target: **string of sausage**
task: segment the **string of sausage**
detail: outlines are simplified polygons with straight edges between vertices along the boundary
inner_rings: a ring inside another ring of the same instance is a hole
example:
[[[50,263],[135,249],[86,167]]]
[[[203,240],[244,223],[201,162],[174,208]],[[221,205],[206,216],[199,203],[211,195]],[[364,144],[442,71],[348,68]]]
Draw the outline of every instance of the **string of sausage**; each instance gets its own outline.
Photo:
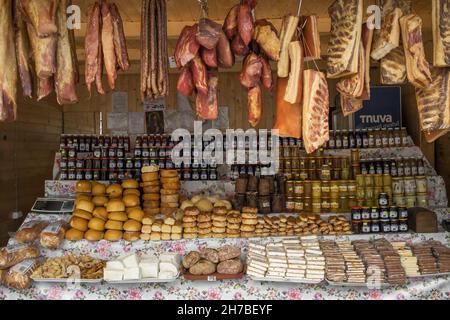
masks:
[[[141,99],[144,100],[147,92],[148,62],[149,45],[148,30],[148,18],[149,0],[143,0],[142,4],[141,19]]]

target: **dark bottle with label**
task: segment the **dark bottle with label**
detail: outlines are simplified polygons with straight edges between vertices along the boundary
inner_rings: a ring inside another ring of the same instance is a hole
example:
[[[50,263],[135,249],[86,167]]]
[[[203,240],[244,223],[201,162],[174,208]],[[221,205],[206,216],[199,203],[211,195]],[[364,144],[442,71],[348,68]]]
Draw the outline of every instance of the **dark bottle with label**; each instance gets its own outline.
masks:
[[[404,166],[404,162],[402,158],[400,158],[397,162],[396,160],[397,166],[397,175],[398,177],[402,177],[405,176]]]
[[[341,149],[342,147],[342,139],[341,135],[340,130],[336,130],[335,133],[335,148],[337,149]]]
[[[417,164],[418,170],[418,175],[421,176],[425,175],[425,169],[424,160],[423,158],[418,160],[418,166]]]
[[[410,159],[411,167],[411,175],[413,176],[417,176],[418,174],[417,159],[412,158]]]
[[[412,164],[412,160],[410,159],[405,159],[404,162],[404,175],[407,176],[407,177],[412,175],[411,164]]]
[[[330,131],[330,138],[328,142],[328,148],[331,149],[335,149],[336,145],[335,144],[335,136],[334,131]]]
[[[368,148],[374,148],[375,146],[375,138],[374,133],[372,129],[369,129],[367,134],[368,136]]]
[[[369,138],[368,133],[366,129],[365,129],[361,131],[362,147],[363,148],[368,148],[369,146]]]
[[[361,162],[361,174],[365,175],[368,174],[368,170],[367,163],[368,162],[365,161]]]
[[[395,159],[391,159],[390,161],[391,163],[390,168],[391,166],[391,171],[390,173],[392,177],[397,177],[398,175],[397,165]]]
[[[388,161],[383,161],[384,166],[383,170],[383,174],[387,174],[385,175],[389,174],[389,175],[391,174],[391,170],[390,165]]]
[[[376,174],[376,172],[375,163],[372,161],[371,160],[369,167],[369,174]]]
[[[354,131],[350,131],[349,134],[349,148],[352,149],[356,148],[356,136]]]
[[[349,148],[349,137],[348,130],[343,130],[342,137],[342,148],[347,149]]]
[[[376,162],[376,174],[383,174],[383,163],[381,159],[377,159]]]

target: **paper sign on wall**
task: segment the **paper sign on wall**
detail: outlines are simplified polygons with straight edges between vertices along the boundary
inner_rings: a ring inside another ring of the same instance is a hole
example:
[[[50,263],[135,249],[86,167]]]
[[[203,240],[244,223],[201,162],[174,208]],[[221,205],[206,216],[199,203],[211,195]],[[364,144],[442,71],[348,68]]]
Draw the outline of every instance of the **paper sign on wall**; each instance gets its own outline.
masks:
[[[154,100],[146,98],[144,101],[144,112],[160,111],[164,111],[166,107],[166,105],[165,98],[161,98],[155,99]]]
[[[112,95],[112,112],[117,113],[124,113],[128,112],[128,93],[126,92],[113,92]]]
[[[143,112],[129,112],[128,115],[128,130],[129,134],[144,134],[145,132],[145,113]]]
[[[109,130],[120,131],[127,131],[128,129],[128,113],[117,113],[109,112],[107,115],[107,126]]]

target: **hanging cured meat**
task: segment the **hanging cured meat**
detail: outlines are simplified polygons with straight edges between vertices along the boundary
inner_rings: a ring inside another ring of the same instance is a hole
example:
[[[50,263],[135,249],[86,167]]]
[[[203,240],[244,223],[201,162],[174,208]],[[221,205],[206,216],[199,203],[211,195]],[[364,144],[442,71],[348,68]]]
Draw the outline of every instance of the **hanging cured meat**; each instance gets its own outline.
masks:
[[[268,61],[265,57],[261,56],[260,57],[260,61],[262,65],[262,71],[261,80],[263,87],[269,91],[271,91],[273,86],[272,71],[270,65]]]
[[[424,87],[429,86],[432,80],[429,65],[426,59],[423,43],[422,32],[422,19],[416,15],[413,14],[402,17],[400,21],[403,43],[406,60],[407,77],[409,82],[416,87]]]
[[[416,88],[416,96],[420,122],[421,129],[426,132],[430,132],[436,130],[443,130],[450,129],[450,96],[448,93],[450,89],[450,73],[448,68],[432,68],[432,77],[433,81],[428,86],[421,88]]]
[[[428,143],[432,143],[436,141],[436,140],[450,132],[450,129],[446,130],[435,130],[428,132],[424,132],[425,139],[427,142]]]
[[[113,36],[115,52],[117,60],[117,63],[120,69],[124,71],[128,70],[130,65],[129,62],[129,58],[127,49],[126,40],[123,27],[123,23],[119,12],[117,7],[114,3],[110,5],[110,11],[112,19],[113,25]]]
[[[199,91],[197,95],[196,102],[196,110],[197,114],[201,119],[206,120],[216,120],[218,116],[218,79],[217,75],[210,73],[208,76],[208,91],[206,95]]]
[[[38,37],[37,33],[30,24],[27,24],[27,28],[33,54],[33,58],[35,66],[35,70],[38,77],[43,78],[47,78],[52,76],[56,71],[56,56],[57,36],[53,35],[43,38]]]
[[[371,57],[375,60],[379,60],[386,56],[390,52],[394,49],[398,47],[400,43],[400,27],[399,20],[403,14],[400,8],[396,8],[388,13],[383,20],[380,32],[372,50]]]
[[[33,87],[31,71],[30,62],[30,56],[29,39],[27,34],[26,25],[23,19],[22,15],[20,11],[19,5],[16,0],[14,8],[15,41],[15,46],[17,59],[17,63],[22,89],[23,95],[30,98],[32,97],[32,93]]]
[[[225,33],[228,39],[231,40],[237,35],[238,31],[238,23],[239,5],[235,5],[235,6],[231,8],[225,19],[223,26],[223,30]]]
[[[363,100],[344,95],[345,94],[340,94],[340,102],[342,114],[345,116],[348,116],[354,113],[355,113],[363,108]]]
[[[216,49],[217,53],[218,66],[222,68],[231,68],[234,64],[235,62],[235,58],[231,49],[231,47],[230,43],[227,38],[223,32],[221,32],[219,36],[219,41]]]
[[[292,104],[299,103],[302,101],[303,93],[303,74],[304,56],[303,47],[300,41],[295,41],[290,43],[289,47],[289,51],[290,65],[291,65],[288,83],[285,94],[284,99],[288,102]]]
[[[256,25],[254,34],[254,38],[260,47],[269,58],[274,61],[278,61],[279,59],[280,45],[281,47],[280,40],[278,37],[277,31],[271,23],[263,19],[256,21]]]
[[[447,0],[432,0],[432,17],[434,52],[434,66],[439,67],[450,67],[450,2]]]
[[[290,137],[299,139],[302,135],[302,103],[296,103],[292,104],[286,101],[284,98],[288,82],[288,78],[278,78],[277,82],[276,95],[276,118],[274,128],[279,131],[278,134],[282,137]]]
[[[256,127],[258,124],[261,118],[262,114],[262,94],[261,89],[259,85],[256,86],[248,90],[248,120],[250,124],[252,127]]]
[[[302,127],[305,149],[308,154],[313,152],[319,148],[329,140],[329,94],[328,87],[325,75],[323,73],[313,70],[305,70],[304,75],[304,82],[303,115],[302,119],[303,123]]]
[[[196,36],[196,41],[203,47],[207,49],[213,49],[216,47],[219,40],[219,36],[222,31],[222,26],[215,22],[209,19],[204,18],[199,20],[198,29]]]
[[[201,51],[201,57],[203,61],[208,67],[213,68],[217,68],[218,64],[217,59],[217,53],[215,48],[211,49],[201,48],[200,53]]]
[[[17,79],[18,81],[14,38],[12,0],[0,0],[0,80],[0,121],[12,121],[16,120],[17,110],[16,98],[17,90]]]
[[[252,52],[246,57],[243,63],[243,67],[239,77],[241,85],[249,89],[254,87],[259,84],[262,73],[262,68],[263,66],[260,59],[256,54]]]
[[[58,41],[57,39],[57,65],[55,77],[55,89],[58,103],[61,105],[66,104],[72,104],[77,102],[76,87],[77,83],[76,74],[76,66],[73,64],[74,60],[72,57],[73,53],[73,49],[71,45],[70,37],[69,33],[74,31],[67,28],[67,16],[66,11],[68,4],[68,0],[60,0],[60,4],[57,11]]]
[[[193,78],[190,67],[189,65],[186,66],[182,68],[181,74],[178,80],[177,87],[178,92],[179,92],[185,96],[191,96],[193,93],[195,89],[195,84],[194,86]]]
[[[279,77],[283,78],[289,76],[289,45],[291,42],[298,25],[299,21],[299,17],[295,16],[285,16],[283,20],[280,37],[280,50],[277,73]]]
[[[363,14],[363,1],[357,0],[335,0],[328,10],[331,20],[331,26],[330,39],[328,45],[327,78],[338,78],[358,73],[358,64],[361,33],[361,29]]]
[[[37,85],[37,101],[39,101],[48,96],[54,91],[54,79],[55,78],[52,77],[48,78],[38,78]]]
[[[254,24],[250,6],[248,4],[244,3],[239,6],[238,19],[238,32],[241,38],[245,45],[249,45],[253,37],[254,28]]]
[[[244,43],[239,34],[237,35],[236,35],[231,44],[232,51],[235,55],[240,56],[246,56],[249,52],[250,51],[248,46]]]
[[[141,43],[141,96],[142,100],[147,98],[152,99],[167,96],[169,91],[168,70],[167,37],[167,9],[165,0],[144,0],[142,4]],[[182,32],[176,46],[175,55],[176,62],[179,67],[184,66],[198,53],[199,46],[195,39],[197,31],[197,25],[190,27],[185,27]],[[195,46],[194,55],[190,52]]]
[[[390,52],[386,57],[381,60],[380,67],[381,84],[390,85],[398,84],[402,84],[406,83],[407,78],[406,71],[406,63],[404,51],[403,47],[398,47]]]
[[[200,44],[196,41],[196,36],[198,28],[198,24],[191,26],[185,26],[182,31],[176,45],[175,52],[174,54],[177,65],[179,68],[184,66],[196,56],[200,48]]]
[[[207,69],[205,65],[199,56],[197,56],[192,60],[191,67],[191,71],[193,79],[194,84],[198,92],[202,93],[204,95],[208,95],[207,73]]]
[[[98,3],[95,3],[94,6],[89,9],[88,14],[88,20],[86,29],[85,44],[85,82],[90,93],[92,84],[96,80],[96,76],[98,72],[98,68],[102,65],[98,58],[101,56],[101,49],[99,53],[99,51],[101,44],[100,36],[101,24],[101,18],[100,7]]]
[[[45,37],[57,33],[58,29],[56,23],[56,12],[59,2],[58,0],[20,0],[21,9],[27,20],[32,26],[37,33],[39,37]]]
[[[299,26],[301,29],[301,38],[303,46],[304,52],[304,60],[308,61],[321,59],[321,48],[320,37],[318,29],[317,20],[317,15],[311,15],[309,16],[301,16],[300,19]]]
[[[114,45],[114,30],[112,18],[109,6],[106,2],[102,2],[101,6],[102,24],[101,37],[103,56],[105,68],[108,80],[109,87],[114,90],[115,86],[115,81],[117,78],[117,67],[116,69],[117,62],[115,50]]]
[[[340,93],[352,97],[357,97],[361,96],[364,87],[365,65],[365,54],[364,49],[362,43],[360,43],[360,49],[358,50],[359,54],[358,67],[358,72],[354,75],[347,77],[341,78],[341,80],[337,83],[336,88]]]

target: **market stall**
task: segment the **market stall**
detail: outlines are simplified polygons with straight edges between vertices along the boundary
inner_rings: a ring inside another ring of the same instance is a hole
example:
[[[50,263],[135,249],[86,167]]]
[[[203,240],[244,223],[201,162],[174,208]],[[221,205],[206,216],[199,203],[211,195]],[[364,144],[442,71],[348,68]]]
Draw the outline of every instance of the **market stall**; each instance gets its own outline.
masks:
[[[449,214],[445,172],[436,167],[434,144],[450,130],[448,84],[449,51],[441,34],[447,31],[438,21],[450,14],[442,2],[384,0],[377,4],[383,15],[365,10],[373,1],[341,0],[310,3],[283,1],[276,8],[271,1],[187,1],[180,4],[167,0],[144,0],[138,5],[128,5],[120,1],[43,1],[39,13],[34,2],[5,0],[0,9],[5,33],[0,38],[0,57],[17,56],[2,73],[0,121],[20,121],[23,98],[62,105],[62,128],[48,137],[53,160],[44,165],[54,172],[39,182],[40,192],[34,193],[21,227],[9,231],[9,241],[0,251],[0,299],[419,299],[450,299],[450,253]],[[19,139],[13,147],[13,172],[19,171],[22,158],[32,167],[34,153],[17,154]],[[15,209],[19,211],[19,172],[10,177],[15,183]],[[76,13],[79,8],[84,15],[77,27]],[[433,63],[425,58],[432,51]]]

